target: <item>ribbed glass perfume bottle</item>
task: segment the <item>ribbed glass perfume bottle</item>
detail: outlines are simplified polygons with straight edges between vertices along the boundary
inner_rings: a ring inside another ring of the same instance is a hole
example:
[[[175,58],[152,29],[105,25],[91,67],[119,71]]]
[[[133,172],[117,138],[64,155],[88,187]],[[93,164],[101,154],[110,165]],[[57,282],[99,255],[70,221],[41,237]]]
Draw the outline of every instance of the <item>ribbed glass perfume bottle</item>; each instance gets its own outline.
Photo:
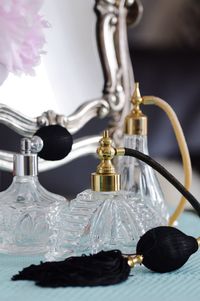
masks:
[[[39,137],[34,136],[31,140],[27,138],[23,138],[21,141],[21,153],[14,156],[14,175],[13,182],[7,190],[0,193],[0,252],[8,254],[29,255],[44,254],[49,251],[53,253],[59,229],[60,221],[60,215],[62,210],[68,208],[68,202],[64,197],[51,193],[42,187],[38,180],[38,165],[37,152],[41,151],[42,141]]]
[[[133,192],[136,198],[148,204],[154,208],[163,219],[167,222],[169,215],[165,203],[164,197],[159,183],[156,175],[153,169],[149,166],[143,162],[135,158],[129,157],[120,158],[119,165],[119,170],[122,176],[122,189],[124,190]],[[140,104],[142,100],[139,89],[138,83],[136,83],[135,91],[133,96],[132,101],[134,108],[131,112],[126,118],[125,123],[124,146],[125,147],[137,150],[147,155],[148,155],[147,134],[147,117],[141,112],[140,108]]]
[[[159,183],[156,175],[153,169],[149,166],[143,162],[135,158],[129,157],[120,158],[120,170],[122,177],[122,189],[126,191],[130,191],[134,193],[135,197],[142,200],[151,206],[166,220],[166,225],[169,215],[165,203],[164,197]],[[141,135],[124,135],[124,146],[128,148],[135,149],[148,155],[147,136]]]
[[[91,188],[77,195],[76,199],[70,202],[69,210],[62,211],[62,228],[59,235],[57,247],[53,256],[49,253],[46,258],[50,260],[55,259],[54,255],[55,253],[59,259],[74,255],[89,254],[93,254],[103,250],[119,249],[124,253],[134,253],[137,242],[142,234],[151,228],[165,224],[165,221],[149,203],[138,197],[132,192],[120,190],[120,175],[115,172],[115,169],[110,160],[115,156],[115,150],[111,145],[111,141],[106,130],[100,142],[100,146],[97,151],[101,162],[97,167],[97,171],[91,175]]]

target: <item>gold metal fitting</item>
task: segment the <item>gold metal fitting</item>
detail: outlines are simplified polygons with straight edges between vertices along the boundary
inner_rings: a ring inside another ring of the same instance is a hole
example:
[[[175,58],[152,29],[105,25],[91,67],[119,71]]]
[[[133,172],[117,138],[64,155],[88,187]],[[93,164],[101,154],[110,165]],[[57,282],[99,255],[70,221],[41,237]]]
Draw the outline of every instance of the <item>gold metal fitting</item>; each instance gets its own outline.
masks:
[[[111,161],[114,157],[116,154],[116,150],[112,145],[112,141],[110,137],[109,136],[109,132],[104,130],[103,137],[100,141],[100,147],[98,147],[97,152],[98,156],[101,161],[99,165],[97,167],[96,173],[92,173],[91,176],[91,189],[94,191],[100,192],[118,191],[121,189],[120,184],[120,175],[116,173],[115,169]]]
[[[133,256],[128,256],[128,265],[132,268],[137,264],[142,264],[143,260],[143,256],[141,255],[135,255]]]
[[[124,133],[128,135],[147,135],[147,116],[143,114],[140,108],[140,104],[144,101],[143,100],[140,93],[139,87],[139,83],[137,81],[135,84],[135,89],[133,95],[131,99],[131,103],[132,103],[134,107],[130,114],[126,116],[125,120],[125,124]]]
[[[200,248],[200,237],[198,237],[197,240],[198,245]]]
[[[116,148],[116,156],[124,156],[125,154],[125,148],[119,147],[121,148]]]

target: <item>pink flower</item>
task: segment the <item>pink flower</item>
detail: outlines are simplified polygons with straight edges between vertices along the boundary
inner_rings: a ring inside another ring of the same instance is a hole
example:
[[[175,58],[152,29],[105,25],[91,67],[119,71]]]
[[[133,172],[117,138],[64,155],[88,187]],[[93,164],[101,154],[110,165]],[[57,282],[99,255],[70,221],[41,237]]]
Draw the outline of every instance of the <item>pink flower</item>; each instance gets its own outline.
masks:
[[[48,27],[48,23],[42,17],[38,12],[42,6],[43,0],[0,0],[0,63],[6,67],[9,72],[20,73],[22,72],[33,75],[34,73],[33,67],[34,67],[40,63],[40,55],[44,53],[42,49],[45,43],[45,39],[43,31],[44,28]]]

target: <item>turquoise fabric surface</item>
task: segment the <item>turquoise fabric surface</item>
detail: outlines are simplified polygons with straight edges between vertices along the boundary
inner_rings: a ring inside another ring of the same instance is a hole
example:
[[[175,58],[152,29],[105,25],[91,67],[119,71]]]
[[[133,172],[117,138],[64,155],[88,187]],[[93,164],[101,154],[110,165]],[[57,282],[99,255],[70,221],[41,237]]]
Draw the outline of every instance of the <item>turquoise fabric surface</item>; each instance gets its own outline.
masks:
[[[187,264],[177,271],[165,274],[159,274],[151,272],[144,267],[138,267],[133,270],[131,275],[127,281],[122,284],[108,287],[86,288],[65,288],[49,289],[36,287],[33,282],[23,281],[10,281],[11,277],[24,267],[28,266],[32,263],[38,263],[40,259],[35,259],[28,257],[16,257],[4,255],[0,255],[0,301],[58,301],[70,300],[71,301],[101,301],[105,300],[112,301],[127,301],[142,300],[163,301],[183,301],[188,300],[190,301],[199,300],[200,292],[200,251],[191,257]],[[185,213],[180,220],[179,224],[179,228],[185,232],[196,237],[200,236],[200,221],[197,216],[191,213]]]

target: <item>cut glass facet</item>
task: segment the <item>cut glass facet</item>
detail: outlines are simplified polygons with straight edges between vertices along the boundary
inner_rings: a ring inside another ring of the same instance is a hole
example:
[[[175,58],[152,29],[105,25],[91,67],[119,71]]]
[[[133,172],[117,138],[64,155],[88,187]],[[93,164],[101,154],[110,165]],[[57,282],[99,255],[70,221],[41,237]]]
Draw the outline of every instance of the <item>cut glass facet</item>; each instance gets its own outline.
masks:
[[[120,158],[119,165],[119,171],[122,176],[122,189],[128,191],[132,191],[135,197],[145,203],[152,207],[165,221],[167,225],[167,223],[169,216],[165,203],[164,197],[161,188],[154,170],[150,166],[143,162],[137,159],[132,157],[125,156]],[[124,140],[124,146],[128,148],[135,149],[148,155],[147,136],[132,135],[125,135]]]
[[[57,238],[60,222],[60,218],[61,212],[65,207],[68,208],[68,203],[64,197],[51,193],[42,187],[38,180],[38,176],[15,176],[11,185],[7,190],[0,193],[0,253],[6,253],[23,255],[30,254],[39,254],[49,252],[53,253]]]
[[[107,250],[118,249],[127,254],[136,252],[135,251],[136,244],[142,234],[151,228],[166,224],[166,220],[159,215],[155,209],[142,199],[135,197],[135,193],[123,191],[115,192],[95,192],[91,190],[86,190],[78,195],[77,198],[70,202],[69,210],[62,211],[62,227],[58,239],[58,243],[55,254],[60,259],[70,256],[96,253],[102,250]],[[48,254],[46,258],[52,260],[52,254]]]

